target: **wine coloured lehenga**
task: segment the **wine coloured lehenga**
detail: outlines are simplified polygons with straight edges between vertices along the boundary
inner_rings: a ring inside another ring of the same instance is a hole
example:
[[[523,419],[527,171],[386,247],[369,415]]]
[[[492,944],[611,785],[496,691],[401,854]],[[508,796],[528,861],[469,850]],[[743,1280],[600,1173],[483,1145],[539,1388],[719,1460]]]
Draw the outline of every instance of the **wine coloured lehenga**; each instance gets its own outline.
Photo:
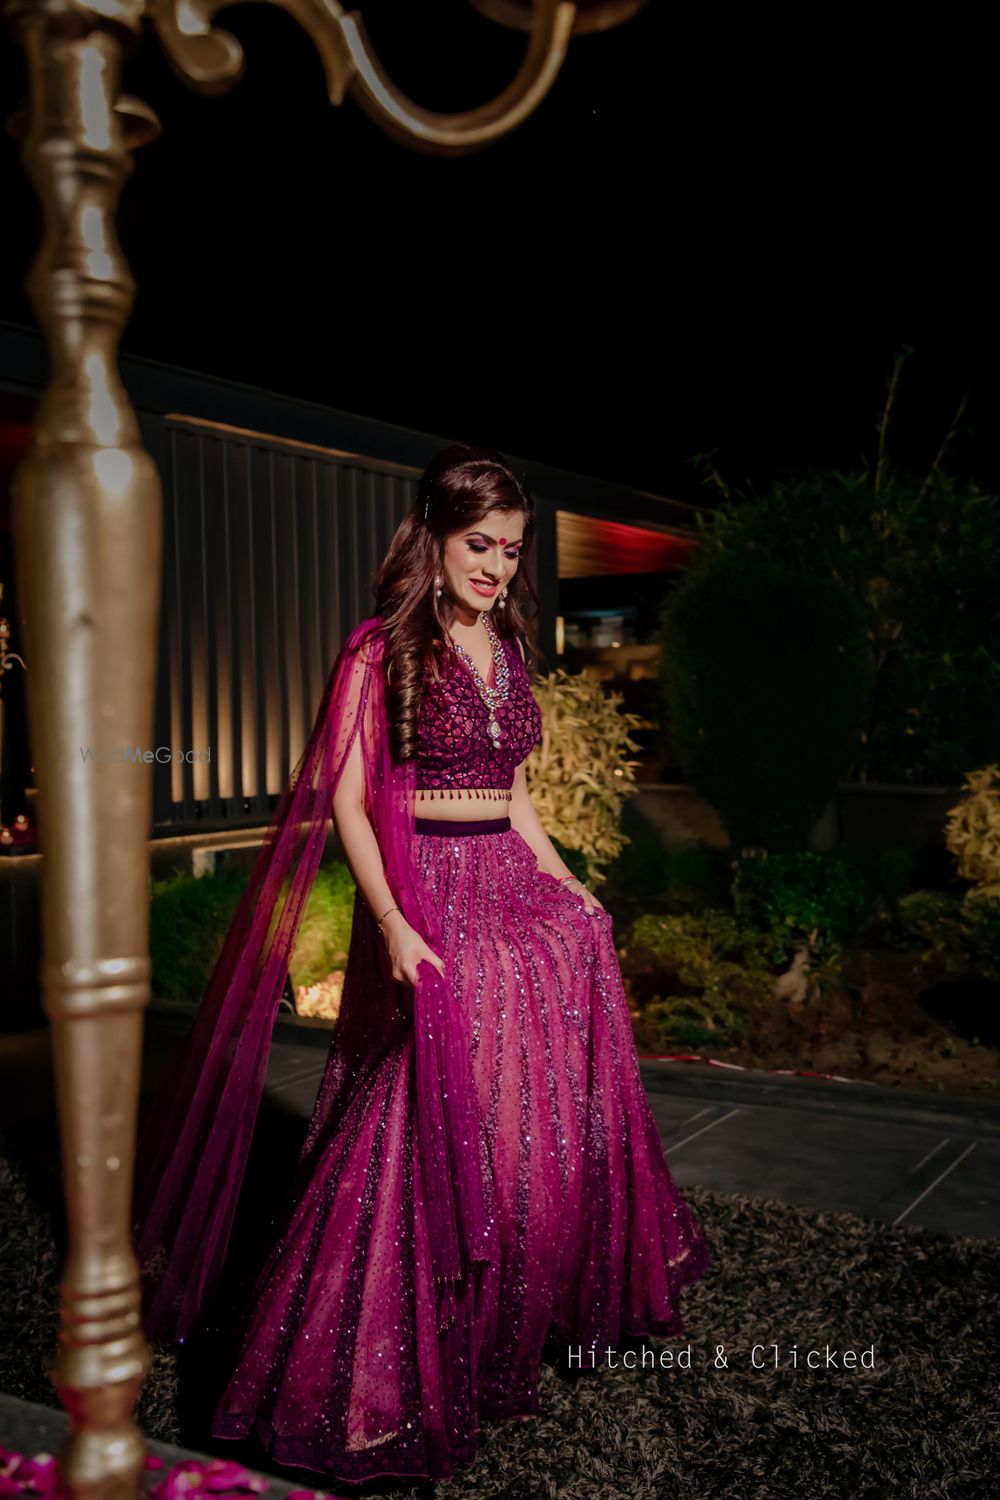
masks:
[[[681,1290],[702,1276],[712,1260],[706,1239],[672,1179],[641,1079],[609,912],[587,911],[580,898],[538,867],[534,853],[506,816],[461,822],[415,814],[413,792],[473,788],[505,807],[516,767],[540,740],[540,715],[516,640],[498,638],[494,674],[510,682],[506,700],[494,709],[500,742],[488,737],[488,712],[470,667],[447,651],[442,683],[426,682],[418,724],[418,756],[400,777],[407,809],[403,856],[386,839],[384,782],[366,755],[367,784],[392,890],[421,894],[402,909],[446,963],[444,981],[422,963],[415,987],[395,983],[375,918],[358,891],[341,1007],[312,1117],[282,1216],[247,1305],[237,1359],[210,1421],[216,1439],[252,1438],[276,1462],[355,1484],[380,1475],[444,1478],[475,1458],[481,1420],[531,1416],[539,1411],[539,1370],[545,1346],[580,1351],[584,1367],[600,1366],[624,1336],[681,1336]],[[178,1331],[192,1280],[207,1290],[222,1263],[186,1255],[184,1237],[149,1208],[143,1248],[179,1271],[153,1325]],[[363,674],[372,690],[354,717],[368,723],[385,705],[371,661]]]

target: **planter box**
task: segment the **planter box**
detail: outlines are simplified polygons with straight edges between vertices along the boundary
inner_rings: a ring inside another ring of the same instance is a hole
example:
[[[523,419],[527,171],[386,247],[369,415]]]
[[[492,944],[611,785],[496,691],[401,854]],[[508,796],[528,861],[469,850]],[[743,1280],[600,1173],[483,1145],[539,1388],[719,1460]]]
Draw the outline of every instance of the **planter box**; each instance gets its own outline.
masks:
[[[808,846],[816,851],[844,847],[907,845],[919,848],[945,848],[945,817],[962,795],[961,786],[906,786],[875,784],[841,784],[811,831]],[[688,785],[677,783],[642,783],[625,804],[625,818],[656,831],[667,845],[693,841],[724,848],[731,842],[715,810]]]
[[[658,834],[665,845],[695,842],[718,847],[728,847],[730,840],[715,810],[688,785],[669,783],[642,783],[636,792],[623,805],[623,827],[625,832],[641,827]]]
[[[842,785],[838,791],[840,843],[850,845],[911,845],[919,847],[945,847],[945,817],[963,795],[962,786],[907,786],[873,783]]]

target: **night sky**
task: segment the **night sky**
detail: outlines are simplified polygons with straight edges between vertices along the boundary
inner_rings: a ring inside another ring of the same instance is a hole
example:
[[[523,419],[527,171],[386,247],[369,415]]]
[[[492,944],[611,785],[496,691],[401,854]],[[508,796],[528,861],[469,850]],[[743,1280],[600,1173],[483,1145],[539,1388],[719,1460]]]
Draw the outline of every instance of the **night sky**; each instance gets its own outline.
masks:
[[[779,18],[702,6],[694,17],[658,0],[615,31],[576,38],[560,77],[534,116],[500,143],[461,159],[426,156],[392,142],[352,103],[331,107],[313,45],[289,16],[270,6],[233,5],[218,20],[244,42],[247,74],[228,96],[201,98],[175,77],[150,29],[126,67],[124,87],[156,108],[165,133],[139,152],[122,200],[119,234],[140,289],[122,350],[680,498],[707,501],[691,459],[710,448],[727,479],[761,481],[806,466],[854,463],[871,452],[894,353],[906,344],[915,350],[904,371],[891,447],[900,463],[919,469],[929,463],[966,390],[970,401],[951,467],[1000,487],[998,416],[993,49],[972,9],[886,20],[834,10]],[[489,99],[514,74],[525,38],[485,20],[460,0],[359,6],[383,65],[414,99],[436,110],[467,108]],[[0,317],[35,325],[21,284],[37,240],[39,214],[12,141],[4,139],[1,165],[6,213]],[[21,54],[8,38],[1,53],[5,119],[24,92]]]

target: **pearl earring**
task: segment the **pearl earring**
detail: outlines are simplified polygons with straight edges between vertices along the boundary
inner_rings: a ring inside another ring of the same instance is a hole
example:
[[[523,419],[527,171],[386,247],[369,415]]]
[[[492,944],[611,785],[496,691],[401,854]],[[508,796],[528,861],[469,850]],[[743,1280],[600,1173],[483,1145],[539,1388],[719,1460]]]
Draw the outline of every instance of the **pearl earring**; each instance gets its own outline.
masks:
[[[507,595],[507,588],[505,585],[498,597],[498,608],[503,608]]]
[[[436,592],[439,597],[443,593],[442,580],[440,576],[435,577]]]

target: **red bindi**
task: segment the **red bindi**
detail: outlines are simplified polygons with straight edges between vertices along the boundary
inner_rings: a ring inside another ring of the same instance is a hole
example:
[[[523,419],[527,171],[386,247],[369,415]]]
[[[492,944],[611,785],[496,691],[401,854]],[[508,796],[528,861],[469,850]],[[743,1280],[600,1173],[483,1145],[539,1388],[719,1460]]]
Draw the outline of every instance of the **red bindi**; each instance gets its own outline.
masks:
[[[499,539],[499,543],[502,547],[505,543],[506,539],[502,537]]]

